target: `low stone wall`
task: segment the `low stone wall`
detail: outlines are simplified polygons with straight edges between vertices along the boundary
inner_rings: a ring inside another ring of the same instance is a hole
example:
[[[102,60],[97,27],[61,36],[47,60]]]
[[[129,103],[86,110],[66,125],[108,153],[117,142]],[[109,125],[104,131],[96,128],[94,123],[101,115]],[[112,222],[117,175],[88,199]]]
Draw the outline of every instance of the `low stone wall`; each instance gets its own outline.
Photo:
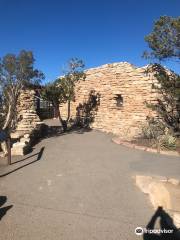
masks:
[[[121,63],[107,64],[99,67],[90,69],[86,71],[86,81],[81,81],[76,85],[75,92],[75,101],[71,105],[71,117],[74,118],[81,114],[81,110],[85,106],[86,108],[89,101],[93,94],[95,100],[98,94],[99,101],[95,109],[93,109],[93,116],[91,119],[91,127],[107,132],[111,132],[117,135],[130,139],[139,135],[141,131],[141,127],[146,121],[147,116],[155,114],[148,108],[146,106],[145,102],[151,102],[155,101],[157,94],[152,88],[152,83],[157,81],[145,73],[146,67],[141,68],[137,68],[126,62]],[[62,115],[65,119],[67,112],[67,105],[62,105],[60,108]]]

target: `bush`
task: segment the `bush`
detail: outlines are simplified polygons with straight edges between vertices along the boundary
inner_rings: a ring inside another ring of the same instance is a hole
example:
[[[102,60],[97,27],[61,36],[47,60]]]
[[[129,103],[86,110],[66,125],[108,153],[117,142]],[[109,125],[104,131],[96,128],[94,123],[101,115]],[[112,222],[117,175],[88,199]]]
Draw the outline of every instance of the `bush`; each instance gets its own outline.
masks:
[[[169,150],[173,149],[176,149],[176,139],[177,141],[176,137],[174,137],[171,131],[167,128],[166,127],[163,135],[159,137],[158,142],[159,142],[159,146],[160,148],[171,149]]]
[[[176,142],[177,140],[173,133],[170,129],[165,126],[165,124],[158,120],[150,119],[149,119],[147,124],[142,128],[142,134],[144,138],[151,140],[152,145],[159,149],[167,149],[172,150],[176,149]]]
[[[157,120],[155,120],[152,118],[150,119],[148,119],[147,124],[142,127],[142,133],[144,138],[149,139],[156,139],[160,136],[164,134],[165,130],[165,125],[161,122]]]
[[[177,139],[173,136],[170,134],[168,133],[160,137],[159,141],[161,150],[163,148],[173,150],[177,149],[176,148],[176,141]]]

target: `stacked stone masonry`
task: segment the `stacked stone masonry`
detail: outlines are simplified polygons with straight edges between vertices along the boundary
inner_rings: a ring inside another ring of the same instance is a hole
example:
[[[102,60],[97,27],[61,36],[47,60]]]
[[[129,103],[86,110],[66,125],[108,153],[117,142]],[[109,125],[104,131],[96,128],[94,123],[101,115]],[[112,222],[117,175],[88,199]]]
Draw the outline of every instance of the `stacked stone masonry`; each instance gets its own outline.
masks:
[[[35,101],[36,103],[35,96],[35,91],[33,90],[23,90],[20,95],[18,101],[18,122],[17,126],[16,131],[26,133],[24,134],[28,134],[34,129],[35,129],[37,125],[41,123],[39,117],[36,112],[36,108]]]
[[[155,115],[146,105],[146,102],[151,103],[156,101],[157,93],[152,88],[152,83],[158,82],[153,77],[148,75],[145,71],[147,67],[138,68],[127,62],[121,62],[119,63],[107,64],[99,67],[90,69],[86,71],[86,80],[78,82],[75,89],[75,102],[72,102],[71,107],[71,117],[75,118],[77,114],[77,108],[79,104],[83,104],[88,101],[89,93],[94,90],[96,94],[100,94],[100,103],[96,111],[94,119],[91,126],[94,128],[107,132],[111,132],[124,138],[128,139],[138,136],[141,132],[141,126],[145,124],[148,116]],[[67,105],[62,105],[60,108],[62,116],[65,118],[67,113]],[[117,106],[117,99],[119,95],[122,99],[122,104]]]
[[[15,142],[13,143],[11,151],[12,155],[23,155],[27,153],[31,147],[31,144],[33,140],[35,130],[36,131],[40,131],[40,130],[42,123],[39,117],[36,112],[36,101],[35,97],[36,95],[34,90],[26,89],[27,90],[22,90],[22,91],[19,97],[17,106],[18,118],[17,126],[14,132],[12,132],[11,137]]]

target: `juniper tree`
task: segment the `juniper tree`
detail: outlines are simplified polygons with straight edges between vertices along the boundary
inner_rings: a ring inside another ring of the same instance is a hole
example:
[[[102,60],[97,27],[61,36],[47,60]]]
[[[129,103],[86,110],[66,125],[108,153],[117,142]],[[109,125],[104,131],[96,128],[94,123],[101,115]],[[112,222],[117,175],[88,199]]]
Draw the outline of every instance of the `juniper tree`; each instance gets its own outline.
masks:
[[[60,77],[53,82],[46,85],[43,91],[42,92],[42,97],[47,100],[50,101],[56,110],[59,119],[64,131],[66,131],[67,127],[67,123],[69,122],[71,114],[71,101],[75,101],[75,85],[78,81],[83,80],[85,80],[86,75],[85,74],[83,70],[84,69],[84,65],[83,61],[77,58],[72,58],[68,63],[67,69],[63,77]],[[68,103],[67,112],[67,117],[66,119],[62,119],[60,109],[60,105],[64,103]]]
[[[160,93],[160,98],[158,98],[156,104],[151,104],[150,107],[158,112],[163,121],[167,124],[167,126],[173,130],[176,134],[180,134],[180,76],[172,71],[168,71],[164,68],[158,63],[154,63],[148,70],[154,73],[154,75],[158,81],[159,86],[155,85],[152,86]],[[149,59],[157,60],[161,62],[165,60],[169,60],[176,59],[179,63],[180,59],[180,17],[174,18],[167,16],[163,16],[155,22],[153,30],[149,35],[145,37],[146,42],[151,50],[150,53],[145,52],[143,55]]]
[[[78,81],[83,80],[85,80],[86,76],[85,72],[84,74],[84,69],[85,65],[83,61],[77,58],[72,58],[68,63],[67,69],[64,76],[59,79],[59,84],[64,90],[64,98],[68,105],[67,113],[67,117],[66,122],[68,122],[70,118],[71,112],[71,101],[74,101],[75,97],[75,85]]]
[[[18,55],[12,54],[8,54],[3,57],[0,61],[0,111],[1,109],[0,116],[0,128],[6,131],[10,132],[16,124],[16,120],[17,110],[16,108],[19,95],[22,89],[30,84],[35,84],[39,83],[41,79],[45,76],[38,70],[34,68],[34,64],[35,60],[31,51],[22,50]]]
[[[59,80],[55,80],[54,82],[49,83],[45,85],[41,93],[41,97],[46,100],[50,102],[52,105],[54,109],[58,116],[60,122],[62,126],[64,131],[66,130],[66,127],[64,126],[64,122],[61,116],[60,107],[60,103],[61,105],[64,101],[65,103],[64,94],[64,90],[60,84],[59,86]]]
[[[151,33],[145,37],[145,41],[147,42],[149,47],[152,50],[149,52],[145,52],[144,55],[146,57],[151,58],[151,57],[159,60],[163,60],[173,58],[179,61],[180,59],[180,17],[175,18],[168,16],[161,16],[154,24],[154,25],[153,29]]]
[[[4,121],[2,125],[2,129],[7,130],[11,130],[12,124],[14,119],[16,115],[16,108],[18,97],[22,89],[30,84],[35,84],[39,83],[42,78],[44,77],[42,73],[38,70],[34,68],[34,64],[35,60],[31,51],[22,50],[18,55],[8,54],[0,60],[0,77],[1,107],[1,111],[3,111],[4,117]]]
[[[163,67],[159,64],[153,64],[148,68],[148,72],[151,72],[157,80],[159,84],[153,84],[152,87],[154,89],[159,93],[159,97],[157,99],[156,103],[150,104],[148,104],[149,107],[157,112],[160,117],[163,121],[175,134],[179,135],[180,131],[180,76],[176,74],[172,71],[168,71],[167,69]]]

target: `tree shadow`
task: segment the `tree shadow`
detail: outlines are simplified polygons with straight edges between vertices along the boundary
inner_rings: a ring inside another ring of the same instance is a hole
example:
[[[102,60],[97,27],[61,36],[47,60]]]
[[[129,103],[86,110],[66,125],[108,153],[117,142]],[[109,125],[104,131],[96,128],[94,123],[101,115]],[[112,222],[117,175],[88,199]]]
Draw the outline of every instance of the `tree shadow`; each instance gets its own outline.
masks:
[[[90,125],[94,121],[96,113],[100,104],[100,94],[96,92],[94,91],[96,90],[91,90],[88,97],[87,101],[82,104],[81,103],[77,106],[76,110],[76,114],[75,118],[70,120],[70,125],[66,131],[63,131],[63,130],[62,126],[53,125],[49,126],[46,123],[46,128],[44,128],[43,135],[40,140],[40,141],[44,139],[53,137],[57,137],[73,133],[82,134],[86,132],[90,132],[92,130]]]
[[[67,135],[73,133],[82,134],[86,132],[88,132],[92,130],[91,128],[83,127],[72,125],[74,126],[72,126],[64,132],[61,126],[48,126],[48,130],[40,140],[41,142],[43,139],[47,139],[53,137],[57,137]]]
[[[10,205],[5,207],[1,207],[2,206],[7,202],[7,197],[5,196],[0,196],[0,217],[0,221],[4,216],[5,214],[6,216],[7,211],[13,207],[13,205]]]
[[[100,93],[98,93],[94,90],[91,90],[88,97],[88,100],[82,104],[81,102],[76,109],[76,117],[75,122],[76,126],[78,126],[84,128],[90,128],[91,123],[93,123],[100,104]]]
[[[17,163],[22,162],[32,157],[37,155],[37,158],[35,160],[20,166],[14,169],[13,169],[10,171],[1,175],[0,174],[0,178],[3,177],[4,177],[21,169],[38,161],[41,159],[45,148],[46,147],[42,147],[39,152],[30,156],[26,158],[13,163],[12,165],[11,163],[10,167],[11,166],[14,164],[17,164]]]
[[[174,224],[173,220],[170,216],[162,207],[158,207],[154,214],[149,222],[146,227],[146,230],[150,230],[146,232],[144,232],[143,237],[144,240],[180,240],[180,229],[177,228]],[[154,232],[153,234],[152,230],[155,230],[155,225],[157,221],[158,218],[160,218],[160,228],[161,232],[156,233]]]

